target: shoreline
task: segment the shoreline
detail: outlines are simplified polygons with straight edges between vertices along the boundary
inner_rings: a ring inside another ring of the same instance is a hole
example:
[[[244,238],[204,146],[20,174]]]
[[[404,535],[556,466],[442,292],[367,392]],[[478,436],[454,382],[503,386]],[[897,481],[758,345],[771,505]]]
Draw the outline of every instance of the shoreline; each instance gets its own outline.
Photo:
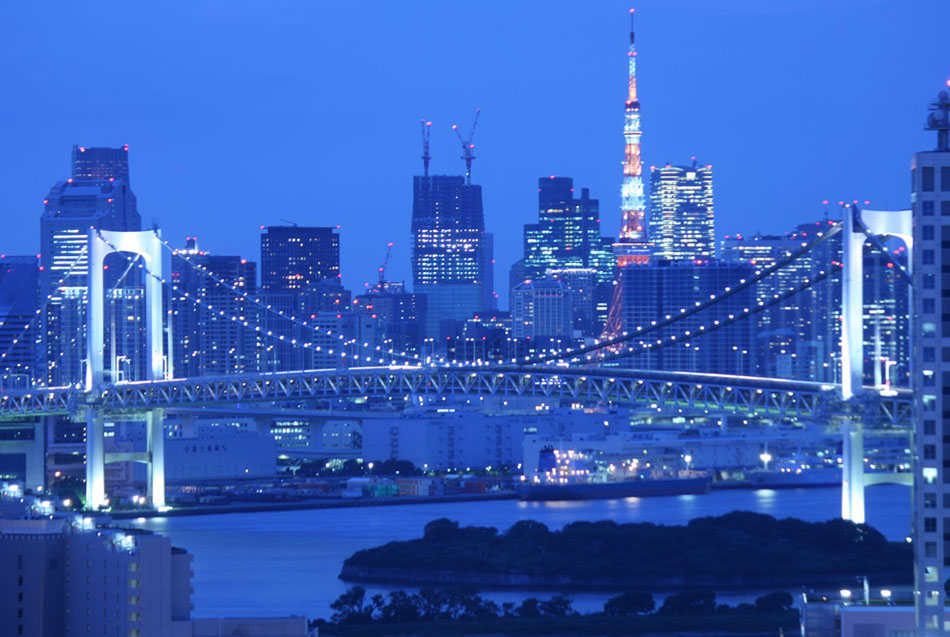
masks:
[[[418,496],[347,499],[337,498],[287,502],[272,502],[176,507],[164,512],[152,510],[122,511],[115,511],[108,513],[112,519],[119,520],[142,518],[181,517],[237,513],[352,508],[422,504],[440,504],[458,502],[469,502],[507,500],[518,500],[518,495],[514,490],[495,493],[448,495],[438,496]],[[839,483],[829,484],[819,483],[807,484],[757,485],[737,483],[718,486],[714,483],[707,494],[719,492],[734,491],[817,489],[841,487]],[[648,499],[661,496],[644,496]]]
[[[514,591],[518,590],[581,593],[614,593],[620,591],[632,591],[658,593],[691,589],[706,589],[735,592],[826,588],[832,590],[852,583],[852,577],[839,574],[810,574],[785,577],[770,576],[752,577],[728,577],[712,575],[672,576],[647,576],[624,578],[602,578],[580,579],[523,573],[511,573],[464,571],[438,571],[349,565],[345,562],[337,578],[349,584],[364,584],[387,587],[391,586],[449,588],[461,586],[476,586],[479,591]],[[885,572],[873,575],[877,583],[894,587],[912,586],[903,573]]]
[[[207,505],[203,506],[175,508],[162,512],[154,510],[128,511],[115,511],[107,514],[114,520],[123,520],[143,518],[182,517],[243,513],[306,510],[352,508],[422,504],[508,500],[518,499],[515,492],[503,492],[490,494],[466,494],[443,496],[433,496],[345,499],[317,500],[290,502],[254,503],[227,505]]]

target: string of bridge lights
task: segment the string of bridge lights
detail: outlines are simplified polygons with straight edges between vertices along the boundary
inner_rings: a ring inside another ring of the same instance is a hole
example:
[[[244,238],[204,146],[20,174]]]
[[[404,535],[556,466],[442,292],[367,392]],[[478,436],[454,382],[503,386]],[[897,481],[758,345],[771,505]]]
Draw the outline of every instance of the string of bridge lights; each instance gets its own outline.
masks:
[[[29,330],[33,329],[36,323],[44,313],[57,292],[64,287],[63,285],[68,278],[72,275],[73,271],[80,263],[88,250],[88,244],[82,246],[82,248],[63,276],[60,278],[51,292],[47,294],[41,306],[35,311],[34,316],[30,319],[17,336],[0,356],[0,362],[4,361],[13,350],[16,345],[23,339]]]
[[[77,326],[74,336],[70,340],[67,346],[61,347],[60,351],[55,360],[47,362],[47,366],[51,369],[57,365],[66,357],[67,352],[82,344],[82,337],[86,327],[85,323],[80,322]],[[116,290],[126,278],[131,271],[134,264],[134,259],[138,259],[140,255],[135,255],[132,262],[130,262],[123,273],[109,289],[107,293],[108,294]],[[44,387],[47,385],[44,377],[36,380],[35,384],[40,387]],[[105,351],[105,344],[103,341],[101,352]]]
[[[283,335],[274,334],[272,330],[263,329],[258,325],[253,325],[246,318],[230,314],[219,308],[185,291],[176,284],[151,271],[142,263],[137,263],[138,267],[147,275],[188,300],[196,307],[214,313],[223,318],[271,339],[277,343],[282,343],[295,348],[320,352],[338,356],[345,361],[349,355],[343,348],[353,345],[373,350],[369,343],[360,343],[355,339],[347,340],[343,334],[337,334],[326,328],[324,332],[327,336],[334,336],[340,341],[340,349],[325,348],[321,345],[310,342],[301,342],[295,338],[287,338]],[[240,297],[251,301],[286,319],[292,319],[299,325],[301,321],[276,310],[228,284],[205,269],[192,263],[186,258],[185,260],[190,266],[201,274],[209,277],[217,283]],[[304,323],[304,326],[314,331],[325,329],[320,326],[312,326]],[[116,246],[100,235],[103,241],[114,250],[118,251]],[[369,354],[364,356],[365,362],[374,362]],[[387,364],[384,358],[377,358],[376,363]],[[360,355],[354,354],[351,360],[360,361]],[[130,257],[123,252],[118,252],[130,262]],[[374,351],[381,352],[382,348],[378,345]],[[168,314],[173,314],[169,309]]]
[[[694,330],[686,330],[679,334],[660,339],[653,343],[641,341],[637,344],[641,347],[627,345],[625,351],[611,352],[598,359],[599,362],[647,353],[682,343],[686,344],[694,338],[708,334],[739,321],[762,312],[771,307],[793,297],[829,277],[841,271],[840,266],[832,270],[822,270],[816,276],[807,279],[801,284],[789,289],[782,293],[777,293],[767,300],[761,300],[750,308],[744,308],[743,312],[736,314],[731,314],[724,319],[716,319],[708,326],[702,325]],[[588,356],[587,361],[593,360]]]
[[[840,232],[842,228],[840,222],[832,225],[828,231],[817,233],[816,238],[787,254],[784,258],[765,268],[755,271],[752,277],[740,280],[739,284],[725,286],[722,292],[710,294],[710,298],[704,301],[696,301],[693,306],[680,308],[678,312],[667,314],[664,319],[653,321],[647,326],[638,326],[635,332],[623,332],[620,336],[604,339],[595,339],[593,344],[572,349],[561,350],[556,353],[537,356],[526,356],[520,363],[527,365],[572,358],[623,343],[669,326],[709,308],[763,280],[802,256]],[[512,359],[512,363],[518,363],[518,359]]]
[[[249,295],[243,290],[239,290],[234,286],[216,275],[203,265],[195,263],[190,259],[188,254],[179,251],[156,233],[158,240],[171,254],[182,259],[193,269],[201,274],[210,278],[216,283],[236,294],[249,300],[260,308],[273,315],[289,321],[301,327],[313,331],[323,331],[329,336],[334,334],[333,330],[319,325],[313,325],[281,310],[276,309],[270,304],[256,297]],[[419,362],[419,355],[405,352],[398,352],[393,349],[388,349],[385,353],[395,357],[403,358],[410,361]],[[374,347],[366,343],[359,343],[354,339],[361,347],[374,352],[380,352],[384,351],[381,346]],[[341,340],[346,338],[341,334],[336,336]],[[162,279],[163,283],[167,284],[166,280]]]

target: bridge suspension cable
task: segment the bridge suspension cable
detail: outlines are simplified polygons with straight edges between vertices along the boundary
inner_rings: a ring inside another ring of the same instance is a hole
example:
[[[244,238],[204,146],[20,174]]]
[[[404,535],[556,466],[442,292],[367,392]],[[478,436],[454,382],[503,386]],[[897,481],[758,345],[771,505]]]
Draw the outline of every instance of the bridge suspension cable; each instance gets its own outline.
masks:
[[[610,352],[595,360],[600,361],[617,359],[641,354],[688,342],[694,339],[711,333],[737,322],[760,313],[771,307],[789,299],[831,276],[834,276],[841,271],[839,266],[834,269],[821,271],[815,276],[805,280],[802,284],[789,289],[782,293],[777,293],[767,300],[759,301],[753,306],[738,314],[730,315],[723,319],[716,319],[708,326],[702,325],[695,329],[689,330],[658,340],[654,343],[640,341],[637,345],[627,345],[626,351]]]
[[[272,330],[267,330],[258,325],[254,325],[244,318],[230,315],[219,308],[215,308],[213,304],[205,302],[183,290],[177,285],[150,270],[143,264],[139,262],[138,267],[151,277],[166,287],[186,298],[197,308],[217,314],[278,343],[283,343],[295,348],[310,350],[318,352],[325,351],[329,354],[334,354],[345,360],[348,358],[345,350],[333,350],[311,342],[301,342],[293,338],[289,339],[282,335],[273,334]],[[188,264],[200,274],[208,277],[231,292],[252,302],[275,314],[315,331],[322,330],[328,336],[335,336],[340,342],[340,348],[354,345],[371,351],[363,357],[368,361],[374,361],[381,364],[387,362],[382,358],[377,357],[383,351],[381,347],[374,348],[367,343],[361,343],[355,339],[347,340],[343,334],[336,334],[331,330],[309,325],[268,306],[261,301],[230,285],[206,270],[185,259]],[[113,244],[100,235],[103,241],[115,249]],[[360,356],[354,355],[353,360],[360,360]],[[119,252],[129,261],[129,256]],[[163,240],[163,244],[169,247]]]
[[[20,332],[11,342],[6,349],[0,356],[0,364],[7,358],[14,348],[24,337],[29,330],[33,329],[38,319],[44,314],[55,295],[62,288],[64,283],[71,275],[88,251],[88,245],[83,245],[79,253],[67,269],[65,273],[58,281],[51,292],[47,294],[42,304],[35,312],[34,316],[27,323]]]
[[[55,359],[51,361],[47,361],[47,366],[51,368],[57,365],[65,358],[70,347],[81,345],[83,334],[86,328],[85,323],[80,323],[77,327],[74,335],[70,340],[67,347],[62,347]],[[109,289],[107,294],[116,290],[122,283],[132,270],[139,255],[135,255],[121,275]],[[35,384],[41,387],[45,387],[46,383],[44,379],[38,379]],[[105,342],[101,347],[105,349]],[[115,339],[114,333],[112,338]]]
[[[273,315],[289,321],[303,328],[316,332],[321,330],[328,335],[333,335],[333,331],[318,325],[312,325],[305,320],[301,320],[294,315],[286,313],[282,310],[275,309],[272,305],[256,297],[250,295],[245,291],[239,290],[204,267],[195,263],[185,254],[181,254],[165,240],[159,236],[158,240],[172,255],[180,258],[194,270],[204,276],[208,277],[221,286],[230,291],[246,298],[263,310]],[[406,352],[398,352],[393,349],[385,350],[388,355],[418,362],[419,354],[410,354]],[[366,343],[355,342],[363,348],[377,352],[385,351],[380,347],[375,348]],[[340,340],[344,340],[345,336],[337,335]],[[162,283],[167,284],[163,278]]]
[[[646,327],[638,326],[635,332],[626,332],[617,337],[601,340],[595,340],[593,344],[560,352],[525,358],[520,364],[536,364],[561,359],[574,357],[623,343],[656,331],[703,311],[754,285],[783,268],[839,233],[842,228],[841,224],[834,224],[828,231],[821,233],[814,239],[788,254],[784,258],[761,270],[756,271],[752,277],[740,280],[739,284],[725,287],[722,293],[713,295],[705,301],[696,301],[694,306],[681,308],[678,313],[667,315],[664,319],[657,321]]]

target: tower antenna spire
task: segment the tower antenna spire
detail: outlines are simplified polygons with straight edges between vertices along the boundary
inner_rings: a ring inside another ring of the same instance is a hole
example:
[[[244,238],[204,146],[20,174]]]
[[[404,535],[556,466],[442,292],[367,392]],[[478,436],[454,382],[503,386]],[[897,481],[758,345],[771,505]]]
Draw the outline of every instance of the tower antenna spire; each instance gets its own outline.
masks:
[[[424,119],[420,119],[423,144],[423,153],[422,157],[424,168],[424,176],[429,177],[429,166],[431,157],[429,152],[430,146],[431,121],[427,121]]]
[[[456,133],[462,148],[463,153],[462,158],[465,162],[466,166],[466,185],[471,185],[471,169],[473,161],[475,158],[473,151],[476,146],[472,143],[481,110],[479,107],[476,112],[472,127],[469,135],[467,139],[463,138],[458,125],[453,125],[452,128]]]

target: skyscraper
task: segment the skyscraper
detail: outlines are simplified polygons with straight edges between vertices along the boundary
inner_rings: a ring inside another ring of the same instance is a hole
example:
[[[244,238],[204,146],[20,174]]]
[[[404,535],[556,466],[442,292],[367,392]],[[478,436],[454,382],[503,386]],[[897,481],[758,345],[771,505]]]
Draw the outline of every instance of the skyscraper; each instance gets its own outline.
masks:
[[[0,259],[0,378],[4,387],[25,388],[34,377],[36,360],[36,340],[39,335],[35,325],[30,331],[24,329],[34,321],[39,304],[39,280],[38,259],[34,256],[11,256],[3,255]]]
[[[87,147],[75,145],[72,148],[72,178],[78,180],[103,181],[120,180],[130,185],[128,155],[128,144],[118,148],[102,147]]]
[[[260,357],[267,344],[253,326],[260,324],[258,306],[251,299],[257,295],[256,263],[237,256],[215,255],[199,250],[196,239],[190,238],[183,250],[177,250],[172,254],[171,277],[179,292],[171,292],[170,305],[173,318],[173,368],[176,377],[193,377],[258,371]],[[215,277],[241,293],[237,293],[217,282]],[[202,268],[199,272],[189,262]]]
[[[621,267],[637,263],[643,263],[649,260],[649,246],[647,239],[645,192],[642,174],[640,105],[637,88],[637,55],[633,22],[635,9],[630,9],[631,26],[628,54],[628,93],[625,105],[623,179],[621,189],[622,222],[618,240],[614,247],[618,262]]]
[[[541,339],[570,338],[572,330],[572,307],[571,292],[563,282],[555,280],[535,280],[522,283],[512,290],[512,337],[519,339]]]
[[[79,178],[72,177],[53,186],[44,201],[44,212],[40,222],[41,250],[40,298],[52,297],[43,316],[42,337],[48,372],[46,382],[57,384],[76,382],[81,376],[81,367],[84,356],[84,334],[88,255],[86,249],[89,228],[120,231],[137,231],[141,229],[141,218],[138,212],[136,199],[126,180],[128,173],[127,162],[100,162],[91,154],[92,160],[73,161],[73,170],[85,175]],[[114,254],[107,257],[106,266],[112,268],[105,278],[110,292],[120,285],[139,285],[140,279],[137,272],[126,272],[126,262],[123,256]],[[92,177],[103,176],[115,172],[121,175],[99,180]]]
[[[755,305],[755,291],[748,288],[728,297],[714,307],[677,322],[632,342],[635,348],[640,349],[639,341],[655,345],[658,340],[669,341],[674,335],[678,339],[662,348],[658,347],[630,357],[633,368],[747,375],[756,369],[755,352],[753,347],[754,321],[741,319],[715,330],[704,331],[716,321],[726,321],[731,316],[741,316],[745,309]],[[631,334],[693,306],[697,299],[707,299],[739,281],[752,275],[754,268],[750,265],[725,263],[717,261],[701,264],[684,261],[675,262],[658,260],[644,265],[624,268],[622,282],[624,299],[632,299],[623,305],[622,330]],[[687,331],[693,335],[692,339],[683,338]]]
[[[580,197],[576,198],[572,178],[551,176],[539,178],[538,199],[538,223],[524,225],[524,257],[512,266],[510,277],[511,290],[524,281],[550,277],[554,271],[583,270],[593,272],[593,283],[584,283],[587,292],[575,298],[575,324],[581,327],[585,335],[598,334],[606,315],[606,308],[616,271],[616,260],[611,247],[612,239],[602,237],[600,231],[599,201],[591,198],[588,188],[582,188]],[[597,312],[594,306],[603,306],[603,312]]]
[[[490,237],[486,237],[482,205],[481,186],[468,184],[463,176],[426,176],[414,176],[412,225],[412,265],[414,292],[427,295],[426,337],[438,337],[440,322],[447,320],[463,321],[491,304],[493,282],[486,280],[492,258]]]
[[[599,201],[590,197],[589,189],[583,187],[580,198],[575,198],[572,178],[551,176],[539,178],[538,199],[538,223],[524,225],[524,259],[522,264],[524,277],[528,279],[542,278],[548,269],[571,268],[596,268],[598,282],[607,283],[613,280],[615,266],[609,239],[603,238],[600,233]]]
[[[650,194],[650,215],[649,228],[654,258],[681,260],[705,261],[715,257],[715,242],[712,165],[701,166],[694,161],[690,166],[673,166],[668,164],[662,168],[651,167]]]
[[[281,226],[267,226],[261,236],[261,284],[263,289],[273,292],[304,292],[320,282],[340,283],[340,235],[334,227]]]
[[[941,91],[931,109],[926,127],[937,132],[936,150],[916,153],[912,161],[912,206],[915,253],[913,259],[914,304],[913,333],[916,337],[914,349],[915,370],[912,383],[915,400],[915,437],[912,536],[915,559],[915,594],[917,633],[919,637],[943,635],[950,629],[945,612],[945,583],[948,577],[950,497],[946,464],[950,459],[945,441],[950,434],[950,350],[947,345],[950,331],[945,320],[947,298],[950,294],[950,281],[943,272],[948,265],[946,253],[942,248],[950,239],[950,225],[941,222],[950,216],[950,98],[947,91]]]

